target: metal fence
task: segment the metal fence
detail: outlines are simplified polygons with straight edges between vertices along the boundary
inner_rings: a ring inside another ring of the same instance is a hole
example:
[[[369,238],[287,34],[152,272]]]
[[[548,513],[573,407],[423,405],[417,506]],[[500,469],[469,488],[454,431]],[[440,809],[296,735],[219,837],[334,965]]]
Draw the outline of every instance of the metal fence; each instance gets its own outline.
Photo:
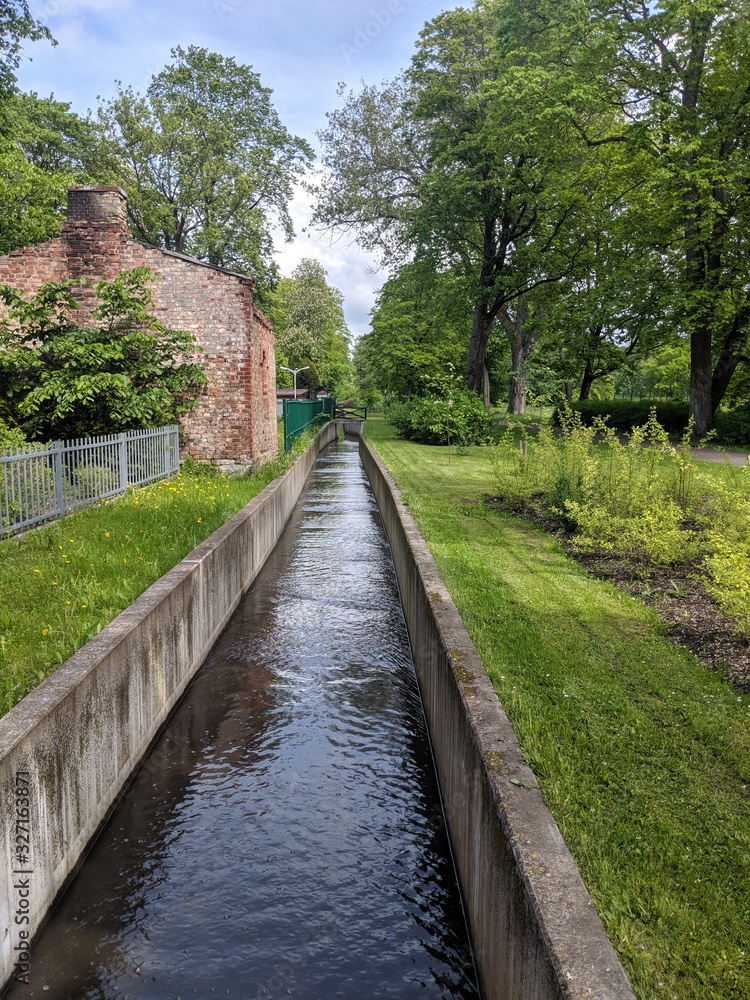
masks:
[[[295,439],[299,436],[309,427],[317,422],[324,423],[333,418],[335,407],[335,400],[330,397],[317,400],[284,400],[284,447],[287,452],[291,450]]]
[[[177,424],[164,427],[70,441],[27,445],[19,449],[0,449],[0,537],[4,537],[92,502],[126,492],[127,486],[142,485],[179,472],[179,441]]]

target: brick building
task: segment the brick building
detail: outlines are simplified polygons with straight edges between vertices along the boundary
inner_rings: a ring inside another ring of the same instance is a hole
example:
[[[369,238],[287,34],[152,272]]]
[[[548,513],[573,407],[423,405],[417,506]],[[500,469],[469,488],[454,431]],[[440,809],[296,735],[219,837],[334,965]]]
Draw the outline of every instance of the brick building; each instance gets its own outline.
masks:
[[[75,291],[84,319],[96,303],[93,286],[99,279],[113,280],[121,271],[144,265],[163,279],[152,286],[158,318],[168,327],[191,331],[203,349],[200,359],[205,366],[208,384],[201,397],[200,406],[182,419],[188,454],[200,461],[212,461],[225,470],[246,469],[254,462],[277,452],[275,380],[275,339],[267,319],[254,304],[252,278],[142,243],[132,237],[127,225],[127,199],[122,189],[111,187],[78,187],[69,189],[68,214],[61,236],[30,248],[19,249],[0,259],[0,283],[32,293],[45,282],[84,278],[88,285]]]

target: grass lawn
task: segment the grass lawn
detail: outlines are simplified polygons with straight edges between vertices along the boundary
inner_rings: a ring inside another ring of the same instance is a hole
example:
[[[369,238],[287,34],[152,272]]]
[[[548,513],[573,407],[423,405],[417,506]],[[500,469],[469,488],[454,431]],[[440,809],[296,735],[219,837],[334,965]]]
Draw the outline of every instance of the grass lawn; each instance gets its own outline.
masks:
[[[265,465],[257,474],[233,477],[203,473],[181,473],[178,477],[135,490],[118,499],[87,508],[20,537],[0,540],[0,716],[6,712],[157,580],[285,470],[309,442],[309,435],[290,454]]]
[[[637,993],[642,1000],[747,1000],[750,988],[750,699],[702,667],[691,655],[670,643],[653,613],[628,595],[588,576],[544,531],[482,504],[493,489],[492,469],[484,449],[471,448],[465,456],[400,440],[383,420],[368,421],[366,435],[393,473],[436,558],[457,605]]]

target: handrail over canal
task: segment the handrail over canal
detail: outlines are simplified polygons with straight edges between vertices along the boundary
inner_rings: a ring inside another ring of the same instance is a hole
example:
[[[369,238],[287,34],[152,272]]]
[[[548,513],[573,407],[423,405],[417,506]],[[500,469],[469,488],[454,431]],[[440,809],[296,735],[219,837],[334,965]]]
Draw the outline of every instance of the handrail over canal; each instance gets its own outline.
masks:
[[[335,419],[356,420],[360,420],[365,421],[367,418],[367,407],[336,406],[335,411]]]

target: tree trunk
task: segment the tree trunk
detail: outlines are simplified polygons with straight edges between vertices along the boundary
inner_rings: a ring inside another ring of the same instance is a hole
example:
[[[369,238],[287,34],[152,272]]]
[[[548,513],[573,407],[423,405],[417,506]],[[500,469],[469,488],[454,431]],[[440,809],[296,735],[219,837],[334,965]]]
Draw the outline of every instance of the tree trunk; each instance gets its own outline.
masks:
[[[526,413],[528,384],[528,375],[525,371],[518,374],[512,374],[511,379],[508,406],[508,410],[509,414],[522,415]]]
[[[487,347],[494,319],[494,313],[487,309],[483,303],[479,302],[475,305],[474,316],[465,381],[466,387],[483,397],[484,391],[484,375]]]
[[[526,413],[529,376],[527,365],[529,358],[524,342],[516,339],[511,341],[511,352],[512,366],[508,406],[509,414],[522,415]]]
[[[491,405],[490,381],[488,368],[487,368],[486,363],[483,367],[483,392],[485,408],[490,409]]]
[[[707,248],[702,233],[703,216],[701,194],[695,180],[695,150],[690,146],[683,163],[687,181],[685,193],[685,256],[691,353],[690,414],[694,421],[694,434],[700,438],[711,428],[713,414],[711,398],[713,369],[712,356],[712,304],[707,302],[712,274],[717,276],[721,268],[721,258],[714,248]],[[681,105],[687,135],[695,138],[699,135],[698,110],[700,86],[704,71],[707,41],[715,14],[700,10],[689,20],[689,51],[683,77]]]
[[[481,396],[484,396],[484,376],[487,348],[494,321],[502,304],[502,299],[495,289],[496,275],[504,254],[498,255],[495,232],[497,220],[493,217],[486,217],[484,221],[483,250],[483,261],[480,279],[480,293],[474,307],[474,314],[465,381],[466,387]]]
[[[591,389],[595,380],[595,376],[592,363],[590,359],[588,359],[585,367],[579,395],[579,401],[589,400]]]
[[[712,419],[721,403],[730,383],[738,364],[742,358],[747,345],[749,336],[748,325],[750,318],[750,303],[746,303],[736,316],[731,329],[725,340],[724,345],[713,372],[711,392],[711,407]]]
[[[690,413],[694,421],[694,435],[701,438],[711,427],[713,414],[712,403],[712,375],[711,332],[710,328],[701,327],[692,331],[691,338],[691,371],[690,394]]]
[[[526,296],[522,294],[517,301],[515,318],[511,317],[506,309],[501,310],[499,318],[505,330],[510,345],[512,365],[508,409],[509,414],[522,415],[526,413],[529,375],[528,374],[528,364],[533,354],[537,339],[537,332],[529,322],[529,314]]]

